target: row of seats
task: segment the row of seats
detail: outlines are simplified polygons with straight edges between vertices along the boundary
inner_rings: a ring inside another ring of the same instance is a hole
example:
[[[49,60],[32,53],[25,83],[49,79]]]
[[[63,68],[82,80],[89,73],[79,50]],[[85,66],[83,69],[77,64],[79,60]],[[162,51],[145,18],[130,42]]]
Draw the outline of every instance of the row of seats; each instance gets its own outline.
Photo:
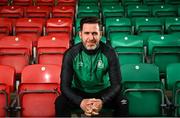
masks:
[[[180,4],[180,2],[177,0],[79,0],[78,3],[78,5],[88,5],[86,4],[91,5],[95,5],[99,4],[103,6],[104,5],[112,5],[119,4],[124,6],[131,5],[138,5],[142,4],[149,5],[166,4],[171,4],[175,5]]]
[[[34,60],[36,64],[37,63],[42,64],[55,64],[61,66],[63,55],[65,51],[69,48],[69,39],[67,34],[62,34],[64,33],[57,35],[51,35],[45,36],[38,38],[37,43],[37,48],[33,47],[33,42],[31,38],[31,36],[6,36],[0,39],[0,64],[3,65],[8,65],[14,67],[16,71],[16,74],[21,74],[22,71],[27,65],[35,63],[33,62]]]
[[[70,46],[68,35],[65,33],[59,33],[58,35],[52,34],[54,35],[42,36],[36,39],[36,46],[34,45],[32,40],[31,35],[27,36],[22,35],[18,36],[5,36],[0,39],[0,64],[13,66],[16,70],[16,74],[20,74],[25,66],[36,63],[43,64],[56,64],[61,66],[63,55],[64,53]],[[175,35],[153,35],[149,37],[147,41],[146,40],[147,45],[146,46],[142,37],[137,35],[118,35],[112,38],[109,42],[105,41],[114,48],[119,57],[119,61],[121,65],[127,64],[150,63],[154,64],[158,66],[161,73],[164,74],[166,68],[168,64],[180,62],[179,53],[180,42],[179,38]]]
[[[152,64],[129,64],[121,66],[123,92],[124,97],[128,98],[129,104],[129,116],[138,116],[138,117],[142,116],[149,117],[149,116],[153,117],[153,116],[157,117],[166,116],[172,114],[172,116],[180,116],[180,112],[179,103],[180,105],[179,96],[180,96],[179,91],[179,81],[178,77],[180,76],[179,72],[180,68],[180,63],[174,63],[167,66],[166,74],[167,80],[165,86],[160,80],[159,75],[159,71],[158,67]],[[17,112],[17,116],[28,117],[46,117],[51,116],[51,117],[55,115],[54,106],[55,99],[60,93],[60,72],[61,70],[59,66],[55,65],[46,65],[36,64],[34,65],[30,65],[24,68],[22,72],[21,81],[17,94],[15,99],[10,100],[10,94],[13,90],[14,82],[13,84],[15,71],[12,67],[1,65],[0,68],[0,78],[1,82],[0,87],[0,95],[1,93],[0,99],[1,103],[0,106],[0,116],[8,116],[9,111],[15,110]],[[166,90],[172,91],[172,96],[167,96]],[[16,100],[17,104],[10,104],[10,102]],[[172,112],[170,113],[166,111]],[[148,109],[151,108],[151,110]]]
[[[140,17],[142,18],[136,18],[133,20],[129,18],[108,18],[105,20],[104,31],[108,39],[111,39],[113,36],[113,32],[115,36],[118,31],[118,33],[129,34],[138,34],[151,33],[166,34],[177,33],[180,31],[179,26],[180,26],[180,22],[179,18],[175,17],[165,18],[163,20],[158,18],[154,18],[150,17],[151,18],[146,18]],[[73,30],[73,23],[72,19],[68,18],[51,18],[47,20],[42,19],[38,18],[22,18],[16,19],[15,23],[11,19],[5,18],[0,18],[0,34],[3,35],[15,35],[27,33],[35,34],[39,36],[45,35],[53,33],[65,32],[69,32],[69,35],[72,36]],[[80,19],[77,19],[77,21],[75,27],[75,33],[76,35],[79,30],[80,24]]]
[[[20,5],[24,6],[37,5],[48,5],[49,6],[60,5],[64,4],[62,5],[70,5],[75,6],[76,4],[76,0],[1,0],[0,5]]]
[[[15,72],[14,68],[10,67],[11,66],[0,65],[0,82],[1,80],[0,89],[0,117],[8,116],[12,116],[10,113],[12,113],[12,110],[18,112],[13,116],[18,116],[27,117],[27,116],[32,117],[50,117],[55,116],[55,112],[54,103],[56,98],[60,93],[60,74],[61,70],[60,66],[54,65],[31,65],[24,68],[22,73],[21,80],[18,91],[14,99],[10,98],[12,92],[14,92],[13,89],[15,88],[14,85],[15,77],[14,79]]]
[[[53,17],[53,18],[56,17],[69,17],[73,19],[74,19],[75,11],[75,10],[74,6],[61,5],[59,6],[50,7],[48,6],[25,6],[27,7],[23,6],[2,6],[0,9],[0,17],[5,18],[20,18],[24,17],[31,18],[45,18],[47,19]]]
[[[101,8],[98,6],[82,5],[78,6],[77,11],[77,16],[78,18],[83,17],[89,15],[98,16],[96,17],[101,17],[101,14],[103,18],[108,17],[114,16],[121,17],[136,17],[141,16],[148,17],[153,16],[157,17],[162,16],[179,16],[179,7],[174,5],[164,4],[166,5],[156,5],[152,6],[142,5],[131,5],[127,6],[115,5],[110,5],[102,6],[102,8]]]

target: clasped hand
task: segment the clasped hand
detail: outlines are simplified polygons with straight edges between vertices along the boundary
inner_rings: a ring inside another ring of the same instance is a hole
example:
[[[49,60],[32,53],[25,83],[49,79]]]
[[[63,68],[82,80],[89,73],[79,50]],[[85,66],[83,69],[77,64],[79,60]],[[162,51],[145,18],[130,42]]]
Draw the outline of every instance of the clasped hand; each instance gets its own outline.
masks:
[[[101,99],[89,98],[91,99],[83,99],[81,102],[80,106],[82,110],[83,110],[85,115],[88,116],[89,116],[99,115],[99,113],[102,108],[102,103],[103,103]]]

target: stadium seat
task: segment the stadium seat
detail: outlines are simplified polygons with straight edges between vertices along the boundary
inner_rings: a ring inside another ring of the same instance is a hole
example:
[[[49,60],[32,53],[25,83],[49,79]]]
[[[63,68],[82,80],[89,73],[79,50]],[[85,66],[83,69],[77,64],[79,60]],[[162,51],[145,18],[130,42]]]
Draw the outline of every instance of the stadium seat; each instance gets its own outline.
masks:
[[[37,46],[37,38],[42,35],[43,35],[43,31],[45,24],[45,20],[40,18],[19,18],[21,19],[17,19],[15,26],[15,35],[21,36],[22,35],[28,37],[33,41],[33,46]]]
[[[47,6],[28,6],[25,11],[25,17],[32,18],[46,18],[46,19],[50,18],[50,14],[52,10],[51,7]]]
[[[165,0],[166,4],[179,5],[180,5],[180,1],[178,0]]]
[[[36,0],[35,5],[39,5],[50,6],[54,6],[55,4],[55,0]]]
[[[157,5],[161,5],[165,3],[164,1],[166,0],[143,0],[143,3],[146,5],[150,5],[148,6],[152,5],[150,6]]]
[[[79,7],[78,5],[77,18],[81,18],[89,16],[93,16],[101,18],[100,17],[100,13],[99,6],[94,5],[96,6],[84,5],[80,5]]]
[[[21,81],[18,92],[18,98],[17,109],[21,110],[20,111],[18,115],[22,117],[51,117],[55,116],[55,107],[54,103],[56,98],[60,93],[60,74],[61,70],[60,66],[53,65],[49,65],[33,64],[35,65],[30,65],[24,68],[22,72]]]
[[[121,17],[125,16],[125,14],[124,7],[119,5],[105,5],[107,6],[102,6],[102,11],[103,19],[107,18],[108,17]]]
[[[111,5],[109,6],[116,5],[121,5],[121,2],[118,0],[100,0],[100,4],[103,8],[103,6],[106,6]]]
[[[152,6],[152,16],[157,17],[176,17],[177,15],[177,11],[176,7],[175,7],[172,5],[156,5]]]
[[[169,34],[173,34],[179,37],[180,37],[180,20],[177,16],[177,19],[176,17],[172,18],[171,16],[171,18],[167,17],[166,19],[165,17],[165,33]]]
[[[166,75],[167,85],[167,89],[171,91],[172,93],[172,102],[175,108],[175,114],[174,112],[173,116],[178,117],[180,116],[180,106],[179,108],[180,102],[180,91],[179,93],[180,87],[180,79],[179,81],[180,75],[180,63],[172,63],[174,64],[170,64],[167,66]]]
[[[5,6],[10,4],[8,0],[1,0],[0,5],[1,6]]]
[[[142,1],[140,0],[122,0],[122,4],[125,6],[132,5],[138,5],[142,4]]]
[[[57,0],[57,6],[65,5],[69,6],[73,6],[76,7],[76,0]]]
[[[140,18],[135,18],[134,21],[134,31],[136,35],[140,35],[143,36],[144,44],[147,45],[147,41],[149,36],[156,34],[163,34],[164,32],[164,25],[162,23],[161,19],[152,17],[147,18],[143,17],[138,17]]]
[[[25,66],[29,65],[31,56],[32,54],[32,42],[29,40],[27,40],[22,37],[11,36],[8,36],[1,38],[0,43],[0,64],[3,65],[8,65],[14,67],[16,71],[16,74],[21,74],[21,72]]]
[[[87,6],[85,5],[93,6],[97,6],[99,1],[97,0],[78,0],[78,6],[82,6],[84,5]]]
[[[67,33],[61,33],[57,35],[50,35],[41,37],[38,39],[37,52],[37,63],[42,64],[56,64],[61,66],[64,52],[69,48],[70,44],[69,45],[70,41],[69,36]]]
[[[0,9],[0,17],[5,18],[19,18],[24,17],[24,7],[20,6],[2,6]]]
[[[74,22],[75,10],[76,9],[72,6],[64,6],[60,5],[62,6],[54,6],[52,9],[52,16],[53,18],[66,17],[72,18]]]
[[[111,35],[116,35],[116,33],[129,34],[133,34],[132,24],[130,19],[128,18],[124,18],[118,17],[120,18],[106,18],[105,21],[105,33],[107,37],[107,38],[111,38]]]
[[[12,25],[12,21],[10,19],[6,18],[0,18],[0,36],[7,35],[12,35],[12,28],[13,30]]]
[[[25,6],[34,5],[33,0],[12,0],[12,4],[14,5],[21,6]]]
[[[180,42],[179,38],[173,35],[152,35],[154,36],[150,36],[148,40],[148,54],[150,58],[151,62],[152,63],[158,66],[160,71],[163,74],[161,75],[165,74],[166,70],[166,68],[168,65],[168,64],[180,62],[180,56],[179,54],[180,50],[179,45],[180,47]]]
[[[113,37],[111,37],[110,42],[110,44],[115,50],[118,55],[119,61],[121,65],[128,64],[135,64],[144,63],[145,61],[145,53],[143,44],[143,40],[140,36],[130,35],[125,35],[119,34],[121,35],[117,35]]]
[[[0,65],[0,117],[7,117],[11,115],[8,112],[9,109],[10,111],[9,107],[10,109],[9,105],[10,107],[10,93],[14,91],[14,79],[15,71],[13,67],[2,65]]]
[[[149,7],[145,5],[131,5],[127,6],[127,17],[131,17],[129,18],[136,17],[150,17],[151,16],[151,12],[150,7]]]
[[[71,38],[73,23],[73,22],[71,18],[51,18],[47,20],[46,25],[46,34],[57,34],[63,32],[69,33]]]
[[[164,107],[165,105],[164,94],[164,90],[165,90],[161,81],[160,80],[159,75],[159,71],[158,67],[152,64],[128,64],[121,66],[122,81],[123,89],[123,95],[127,98],[129,105],[129,116],[134,117],[159,117],[164,116],[165,113],[163,105]]]

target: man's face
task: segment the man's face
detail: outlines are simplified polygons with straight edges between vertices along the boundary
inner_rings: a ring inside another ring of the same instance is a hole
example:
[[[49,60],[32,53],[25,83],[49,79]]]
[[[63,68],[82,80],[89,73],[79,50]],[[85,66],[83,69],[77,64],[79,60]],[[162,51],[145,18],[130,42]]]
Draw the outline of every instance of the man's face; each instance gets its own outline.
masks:
[[[100,27],[99,27],[98,23],[88,24],[90,23],[85,23],[83,26],[82,31],[79,32],[79,35],[83,43],[83,44],[87,50],[93,50],[97,48],[99,44],[101,37]]]

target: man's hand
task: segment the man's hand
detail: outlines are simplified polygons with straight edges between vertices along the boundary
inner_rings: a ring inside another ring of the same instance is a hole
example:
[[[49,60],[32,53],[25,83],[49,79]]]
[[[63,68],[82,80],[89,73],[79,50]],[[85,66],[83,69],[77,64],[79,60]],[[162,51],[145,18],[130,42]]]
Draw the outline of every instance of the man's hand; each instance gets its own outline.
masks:
[[[98,99],[93,98],[89,99],[83,99],[80,105],[81,109],[84,111],[86,116],[99,115],[99,112],[102,108],[103,103],[101,99]]]

